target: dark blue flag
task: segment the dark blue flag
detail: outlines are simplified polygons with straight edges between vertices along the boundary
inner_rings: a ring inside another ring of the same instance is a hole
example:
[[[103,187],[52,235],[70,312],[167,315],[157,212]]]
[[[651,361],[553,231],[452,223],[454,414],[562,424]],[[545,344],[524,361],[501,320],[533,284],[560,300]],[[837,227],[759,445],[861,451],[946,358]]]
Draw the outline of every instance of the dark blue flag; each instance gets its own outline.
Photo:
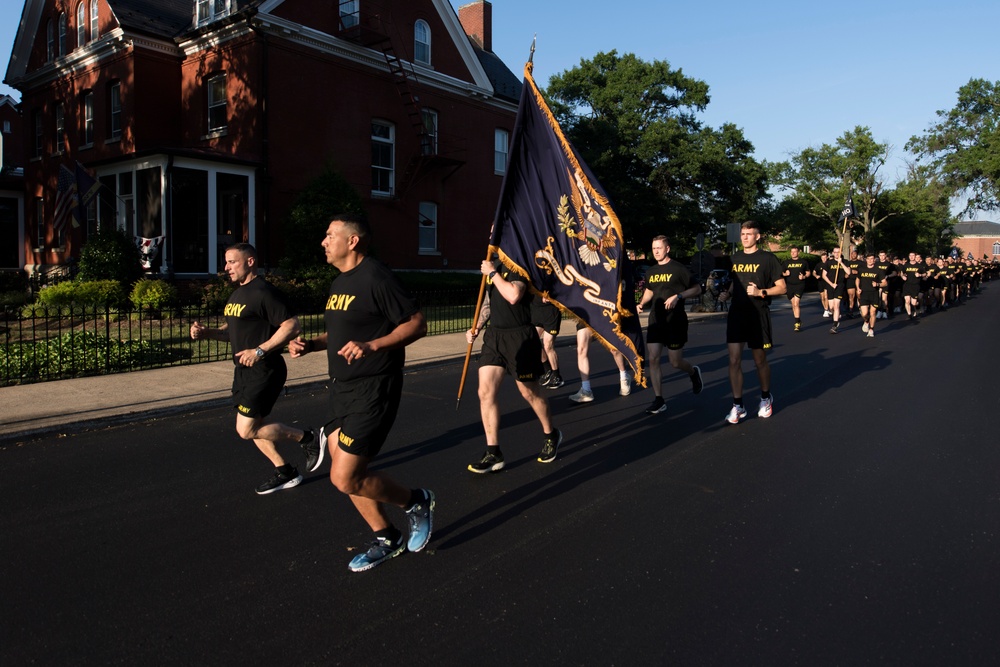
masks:
[[[846,198],[844,206],[838,219],[838,223],[848,219],[853,219],[857,217],[855,208],[853,202],[853,193],[850,193]]]
[[[530,281],[532,293],[545,296],[560,309],[592,329],[596,338],[609,349],[621,352],[634,371],[636,382],[645,386],[642,374],[644,348],[639,320],[634,309],[634,285],[622,283],[625,261],[622,226],[600,184],[566,138],[533,81],[530,62],[525,65],[525,78],[511,142],[509,158],[489,247],[505,265]]]

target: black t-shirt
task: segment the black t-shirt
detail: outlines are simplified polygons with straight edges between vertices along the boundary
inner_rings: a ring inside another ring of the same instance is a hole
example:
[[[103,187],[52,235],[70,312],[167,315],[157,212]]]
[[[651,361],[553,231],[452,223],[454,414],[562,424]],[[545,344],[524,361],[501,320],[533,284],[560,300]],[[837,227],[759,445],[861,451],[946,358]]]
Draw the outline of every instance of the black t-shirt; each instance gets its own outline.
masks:
[[[500,329],[512,329],[531,324],[530,309],[532,294],[526,294],[517,304],[510,304],[499,292],[490,279],[489,284],[490,326]],[[511,271],[504,265],[500,265],[497,269],[497,273],[510,283],[518,282],[527,284],[526,280],[518,274]]]
[[[366,257],[354,269],[342,273],[332,281],[324,318],[328,339],[328,362],[330,378],[343,381],[361,377],[369,377],[401,371],[405,362],[405,349],[401,348],[378,352],[353,361],[348,365],[345,359],[337,353],[350,341],[370,341],[388,334],[419,310],[417,304],[389,268],[377,260]]]
[[[248,349],[254,349],[266,341],[275,333],[282,323],[294,316],[283,294],[262,277],[256,277],[245,285],[239,286],[233,293],[226,304],[224,312],[234,360],[236,354]]]
[[[826,278],[832,283],[838,286],[843,286],[847,282],[849,269],[845,270],[844,265],[846,262],[841,263],[836,260],[831,258],[823,266],[822,270],[826,270]],[[824,286],[829,287],[829,284],[823,281]]]
[[[799,276],[810,270],[808,263],[804,258],[800,257],[797,259],[788,259],[783,262],[783,271],[788,271],[788,275],[784,276],[787,286],[799,286],[803,283],[803,279]]]
[[[905,285],[912,289],[916,287],[919,283],[919,281],[926,268],[921,264],[907,262],[902,269],[902,273],[906,280]]]
[[[751,282],[755,284],[757,288],[765,290],[774,286],[777,280],[783,280],[783,268],[775,255],[767,251],[757,249],[754,253],[747,253],[742,250],[738,251],[731,256],[733,267],[731,273],[733,279],[732,296],[732,307],[751,305],[757,307],[769,305],[771,300],[770,295],[764,299],[748,296],[746,292],[747,287]]]
[[[859,269],[857,280],[862,295],[877,295],[882,281],[886,276],[885,270],[877,266],[869,268],[865,265]]]
[[[846,262],[850,272],[847,278],[847,285],[850,289],[855,287],[855,279],[862,268],[866,266],[865,262],[859,259],[853,259]]]
[[[696,284],[690,273],[683,265],[676,261],[672,260],[663,265],[658,264],[649,268],[646,277],[646,288],[653,292],[652,308],[650,312],[648,324],[652,325],[666,323],[675,316],[686,317],[683,297],[673,309],[667,311],[665,307],[665,301],[672,296],[679,295]]]

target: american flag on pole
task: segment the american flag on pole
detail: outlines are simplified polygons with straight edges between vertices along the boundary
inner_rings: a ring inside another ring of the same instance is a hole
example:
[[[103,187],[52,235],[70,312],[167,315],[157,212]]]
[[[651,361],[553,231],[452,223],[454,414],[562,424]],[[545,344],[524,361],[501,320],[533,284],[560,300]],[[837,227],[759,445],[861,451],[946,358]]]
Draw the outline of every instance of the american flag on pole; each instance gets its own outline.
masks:
[[[603,188],[565,137],[532,78],[532,63],[528,61],[504,179],[489,248],[507,267],[530,281],[532,293],[544,295],[562,311],[593,330],[595,338],[610,350],[621,352],[634,371],[636,382],[643,384],[642,367],[644,348],[640,323],[634,308],[633,285],[623,285],[624,252],[622,227]]]
[[[64,165],[60,165],[57,188],[57,193],[53,218],[53,228],[56,233],[61,232],[72,219],[75,228],[79,226],[78,217],[79,198],[77,180],[75,174]]]

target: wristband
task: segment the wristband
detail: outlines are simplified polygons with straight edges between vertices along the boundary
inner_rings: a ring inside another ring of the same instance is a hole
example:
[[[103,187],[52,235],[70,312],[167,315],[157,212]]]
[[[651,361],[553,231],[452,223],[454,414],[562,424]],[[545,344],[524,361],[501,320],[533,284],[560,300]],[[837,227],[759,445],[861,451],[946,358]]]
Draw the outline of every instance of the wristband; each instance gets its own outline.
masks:
[[[309,338],[309,340],[304,341],[305,345],[305,350],[307,353],[312,352],[315,350],[315,345],[313,340]]]
[[[488,274],[488,279],[490,280],[494,279],[492,278],[498,273],[496,272],[498,271],[494,270]]]

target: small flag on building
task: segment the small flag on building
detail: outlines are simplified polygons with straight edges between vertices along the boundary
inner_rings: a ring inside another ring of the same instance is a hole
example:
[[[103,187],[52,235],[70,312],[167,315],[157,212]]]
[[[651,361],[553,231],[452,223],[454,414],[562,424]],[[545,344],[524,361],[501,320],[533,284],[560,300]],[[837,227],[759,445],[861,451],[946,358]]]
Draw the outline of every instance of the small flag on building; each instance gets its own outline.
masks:
[[[608,348],[621,352],[634,371],[636,381],[641,383],[644,348],[640,322],[634,310],[634,286],[621,284],[625,256],[622,227],[603,188],[563,134],[532,78],[532,62],[528,62],[504,180],[489,247],[507,267],[530,280],[532,292],[544,295],[561,310],[592,329],[597,339]]]
[[[59,170],[55,208],[53,215],[53,228],[57,233],[63,231],[72,219],[74,226],[80,226],[76,220],[79,203],[78,188],[76,178],[73,172],[64,165],[60,165]]]

